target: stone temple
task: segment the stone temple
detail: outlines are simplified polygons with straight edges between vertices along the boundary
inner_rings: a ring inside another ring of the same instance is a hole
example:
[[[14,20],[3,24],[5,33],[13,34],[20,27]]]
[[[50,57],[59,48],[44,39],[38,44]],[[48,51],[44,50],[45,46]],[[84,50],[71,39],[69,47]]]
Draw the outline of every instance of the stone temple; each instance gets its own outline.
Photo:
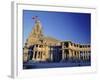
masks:
[[[64,41],[58,40],[52,37],[45,36],[43,33],[43,29],[40,21],[37,16],[33,17],[34,21],[35,19],[35,24],[32,30],[27,39],[23,48],[23,62],[29,62],[27,61],[31,60],[35,62],[59,62],[63,61],[61,62],[71,61],[69,60],[74,61],[76,60],[81,61],[89,61],[91,58],[91,49],[90,44],[80,44],[74,43],[70,41],[66,41],[68,40]]]

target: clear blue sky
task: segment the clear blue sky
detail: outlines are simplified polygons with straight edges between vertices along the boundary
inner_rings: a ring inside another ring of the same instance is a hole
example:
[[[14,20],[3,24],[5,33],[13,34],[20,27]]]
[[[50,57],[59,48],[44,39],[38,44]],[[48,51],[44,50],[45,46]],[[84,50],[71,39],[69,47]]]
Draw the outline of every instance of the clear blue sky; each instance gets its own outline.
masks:
[[[43,29],[44,35],[53,37],[59,40],[69,40],[76,43],[88,44],[91,43],[91,14],[87,13],[78,13],[62,12],[54,12],[48,11],[50,12],[46,11],[35,11],[27,10],[23,10],[23,36],[24,40],[23,38],[24,42],[25,42],[28,37],[30,32],[31,32],[33,27],[34,27],[34,19],[33,21],[32,16],[38,16],[39,20],[40,19]]]

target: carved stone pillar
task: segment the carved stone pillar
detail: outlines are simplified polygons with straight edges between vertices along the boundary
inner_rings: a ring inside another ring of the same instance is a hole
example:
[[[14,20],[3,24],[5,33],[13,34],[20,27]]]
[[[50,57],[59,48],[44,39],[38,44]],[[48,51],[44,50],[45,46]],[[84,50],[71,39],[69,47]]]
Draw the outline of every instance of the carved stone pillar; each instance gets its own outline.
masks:
[[[51,52],[50,56],[50,60],[53,61],[53,54]]]
[[[69,50],[69,59],[72,59],[73,58],[73,54],[72,50]]]
[[[78,53],[78,58],[80,61],[80,50]]]
[[[83,50],[83,60],[85,60],[85,52]]]
[[[66,59],[65,58],[64,50],[62,50],[62,60]]]
[[[33,55],[32,60],[36,59],[35,58],[35,51],[33,51]]]
[[[33,55],[32,60],[35,60],[36,58],[35,54],[36,56],[36,46],[34,44]]]

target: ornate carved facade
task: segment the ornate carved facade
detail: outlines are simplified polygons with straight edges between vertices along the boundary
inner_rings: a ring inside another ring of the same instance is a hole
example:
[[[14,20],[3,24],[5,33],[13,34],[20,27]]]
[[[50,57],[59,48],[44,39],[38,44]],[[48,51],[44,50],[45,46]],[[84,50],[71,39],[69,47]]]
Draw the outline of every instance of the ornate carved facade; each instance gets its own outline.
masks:
[[[65,61],[72,60],[76,61],[74,60],[90,60],[91,52],[90,45],[88,44],[79,44],[73,43],[70,41],[61,41],[54,38],[45,36],[43,33],[42,27],[41,23],[39,19],[35,18],[35,24],[32,30],[32,31],[27,39],[23,49],[23,61],[26,62],[30,60],[36,61],[36,62],[40,61],[39,62],[43,61],[56,62]]]

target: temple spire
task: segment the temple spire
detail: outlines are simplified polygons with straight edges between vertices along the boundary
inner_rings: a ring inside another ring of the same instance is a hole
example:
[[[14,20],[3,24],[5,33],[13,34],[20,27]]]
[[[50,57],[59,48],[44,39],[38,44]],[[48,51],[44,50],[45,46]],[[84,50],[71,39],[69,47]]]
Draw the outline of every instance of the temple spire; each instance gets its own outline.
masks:
[[[38,17],[39,16],[33,16],[32,19],[35,20],[35,24],[33,29],[31,33],[32,36],[36,37],[40,38],[39,37],[43,36],[42,27],[41,23]]]

